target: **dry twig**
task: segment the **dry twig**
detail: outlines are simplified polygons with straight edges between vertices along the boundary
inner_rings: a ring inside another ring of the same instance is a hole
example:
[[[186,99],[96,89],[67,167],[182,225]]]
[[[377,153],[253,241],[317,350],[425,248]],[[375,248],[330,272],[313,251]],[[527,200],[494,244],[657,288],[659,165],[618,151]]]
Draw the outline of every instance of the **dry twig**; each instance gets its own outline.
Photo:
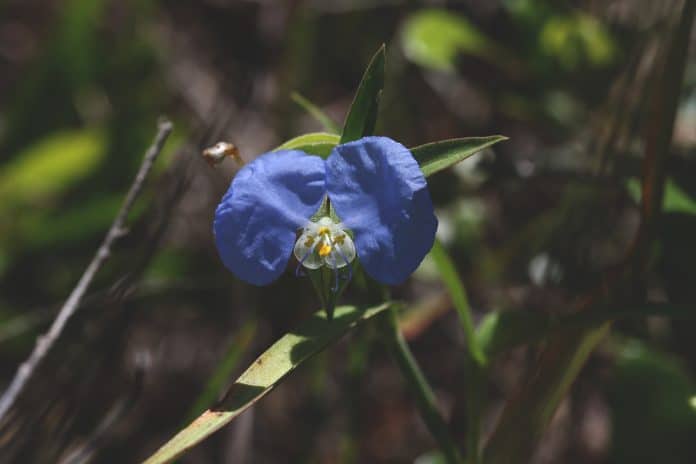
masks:
[[[34,349],[28,359],[20,366],[11,383],[0,398],[0,421],[4,418],[42,361],[60,336],[67,322],[78,308],[84,295],[98,271],[109,256],[114,243],[126,233],[125,224],[128,216],[158,155],[162,150],[167,138],[172,130],[172,123],[167,120],[161,120],[158,125],[158,129],[155,139],[144,155],[143,161],[120,209],[104,239],[82,276],[63,305],[47,333],[38,337]]]

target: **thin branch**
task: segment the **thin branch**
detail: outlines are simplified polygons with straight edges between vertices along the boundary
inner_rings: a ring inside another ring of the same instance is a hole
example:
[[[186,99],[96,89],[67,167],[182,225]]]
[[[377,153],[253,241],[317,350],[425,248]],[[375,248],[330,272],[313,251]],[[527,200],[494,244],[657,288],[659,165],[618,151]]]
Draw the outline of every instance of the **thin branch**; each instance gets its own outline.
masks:
[[[116,241],[126,233],[125,224],[128,216],[158,155],[161,151],[172,129],[172,124],[167,120],[161,120],[158,125],[158,132],[152,144],[146,151],[143,161],[120,209],[103,241],[80,279],[65,302],[47,333],[38,337],[35,347],[28,359],[20,366],[11,383],[0,399],[0,422],[4,418],[39,366],[61,334],[67,322],[76,311],[84,295],[98,271],[110,255],[112,247]]]

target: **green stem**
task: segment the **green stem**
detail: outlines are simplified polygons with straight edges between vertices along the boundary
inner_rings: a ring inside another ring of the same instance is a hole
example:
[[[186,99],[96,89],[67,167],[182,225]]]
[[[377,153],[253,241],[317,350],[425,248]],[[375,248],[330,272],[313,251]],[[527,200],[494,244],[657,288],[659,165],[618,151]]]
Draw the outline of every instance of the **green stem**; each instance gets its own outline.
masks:
[[[485,366],[487,362],[486,357],[478,342],[475,331],[471,310],[465,290],[461,282],[461,279],[454,264],[439,240],[436,239],[430,253],[435,263],[439,273],[450,295],[453,304],[456,310],[467,339],[467,344],[471,358],[481,366]]]
[[[484,396],[485,392],[484,388],[485,368],[484,368],[469,358],[465,366],[466,378],[467,382],[466,387],[467,428],[466,443],[466,464],[478,464],[481,462],[480,451],[480,430],[482,407],[485,400]]]
[[[385,341],[388,345],[390,353],[398,365],[409,388],[414,396],[422,418],[433,437],[438,444],[447,462],[451,464],[461,463],[460,454],[450,434],[446,423],[438,410],[435,396],[431,388],[411,352],[398,327],[396,315],[396,310],[393,306],[381,319],[381,328],[383,332]]]
[[[483,380],[485,373],[485,367],[488,361],[477,336],[474,326],[471,310],[464,286],[452,260],[439,240],[435,240],[431,253],[441,278],[445,285],[458,315],[467,339],[468,354],[465,364],[467,374],[466,399],[467,421],[467,435],[466,460],[468,464],[478,464],[480,460],[480,423],[481,409],[483,402]]]

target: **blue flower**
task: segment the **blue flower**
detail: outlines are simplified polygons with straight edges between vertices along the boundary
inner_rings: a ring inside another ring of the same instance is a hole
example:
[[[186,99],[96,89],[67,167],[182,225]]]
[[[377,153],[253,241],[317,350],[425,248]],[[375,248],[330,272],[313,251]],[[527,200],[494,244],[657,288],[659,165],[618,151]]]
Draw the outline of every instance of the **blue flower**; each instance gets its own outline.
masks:
[[[261,155],[238,172],[216,210],[214,228],[216,242],[223,264],[241,279],[256,285],[265,285],[278,278],[285,268],[293,252],[305,268],[314,269],[324,266],[337,270],[348,266],[357,255],[365,271],[378,282],[391,285],[403,282],[418,266],[433,244],[437,223],[425,179],[416,161],[408,149],[394,140],[384,137],[366,137],[356,141],[336,146],[326,160],[297,150],[284,150]],[[341,222],[336,222],[327,215],[311,221],[327,198]]]

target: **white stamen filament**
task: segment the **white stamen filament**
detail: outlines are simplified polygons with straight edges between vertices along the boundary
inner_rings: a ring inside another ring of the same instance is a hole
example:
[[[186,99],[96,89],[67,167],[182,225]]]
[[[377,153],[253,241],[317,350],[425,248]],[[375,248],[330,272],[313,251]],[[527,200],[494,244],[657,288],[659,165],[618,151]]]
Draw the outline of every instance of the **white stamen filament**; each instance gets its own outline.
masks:
[[[322,217],[318,222],[309,222],[304,228],[294,247],[294,254],[304,267],[311,269],[317,269],[322,266],[326,266],[332,269],[340,269],[351,263],[355,258],[356,253],[354,244],[351,238],[344,230],[341,224],[334,223],[330,217]]]

